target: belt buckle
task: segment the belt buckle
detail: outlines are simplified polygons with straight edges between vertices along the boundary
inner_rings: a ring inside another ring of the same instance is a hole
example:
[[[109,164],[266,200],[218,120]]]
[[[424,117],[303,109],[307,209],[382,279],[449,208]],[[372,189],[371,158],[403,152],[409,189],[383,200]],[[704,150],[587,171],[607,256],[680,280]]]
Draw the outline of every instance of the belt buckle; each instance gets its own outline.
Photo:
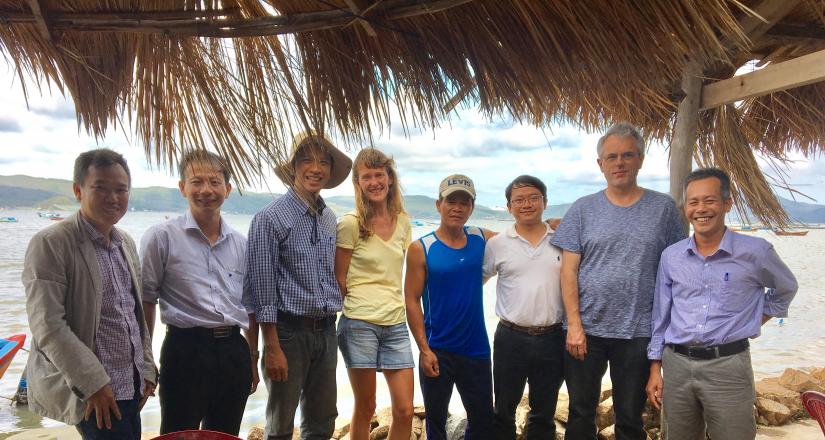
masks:
[[[223,327],[219,327],[213,328],[213,337],[216,338],[226,338],[230,336],[231,334],[231,327],[225,326]]]
[[[702,347],[698,347],[688,346],[687,349],[688,353],[687,354],[689,358],[699,358],[701,357],[697,354],[704,348]]]
[[[544,327],[528,327],[527,330],[527,334],[533,336],[538,336],[543,334],[545,329]]]

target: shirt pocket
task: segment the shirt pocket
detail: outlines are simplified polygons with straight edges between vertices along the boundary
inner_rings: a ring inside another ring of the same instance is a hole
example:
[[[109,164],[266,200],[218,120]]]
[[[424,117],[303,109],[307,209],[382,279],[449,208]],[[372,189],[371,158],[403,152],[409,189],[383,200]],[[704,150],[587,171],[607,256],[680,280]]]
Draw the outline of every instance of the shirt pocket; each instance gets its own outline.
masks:
[[[720,282],[721,288],[721,294],[719,300],[719,305],[720,309],[727,312],[736,313],[741,312],[747,308],[752,299],[752,295],[750,290],[747,286],[747,280],[739,277],[732,273],[724,273]]]

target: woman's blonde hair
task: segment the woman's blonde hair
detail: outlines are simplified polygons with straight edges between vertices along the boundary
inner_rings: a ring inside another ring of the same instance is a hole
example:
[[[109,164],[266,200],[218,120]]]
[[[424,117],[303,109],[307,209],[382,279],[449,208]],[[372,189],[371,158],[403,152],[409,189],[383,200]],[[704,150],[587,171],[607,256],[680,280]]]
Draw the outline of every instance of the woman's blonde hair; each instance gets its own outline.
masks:
[[[390,180],[388,193],[386,202],[389,213],[393,220],[397,220],[398,215],[404,212],[402,194],[394,159],[372,146],[361,150],[353,161],[352,170],[352,180],[355,190],[355,209],[359,227],[359,238],[365,239],[372,235],[371,219],[374,213],[368,199],[359,185],[359,167],[363,166],[371,169],[384,168]]]

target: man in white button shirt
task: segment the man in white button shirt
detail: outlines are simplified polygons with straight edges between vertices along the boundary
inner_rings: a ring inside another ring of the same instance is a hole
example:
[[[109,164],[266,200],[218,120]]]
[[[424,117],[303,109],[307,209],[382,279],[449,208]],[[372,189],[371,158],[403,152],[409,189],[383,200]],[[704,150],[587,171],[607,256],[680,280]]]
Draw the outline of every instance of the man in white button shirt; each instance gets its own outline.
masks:
[[[185,154],[179,162],[180,192],[188,201],[189,209],[184,215],[153,227],[146,232],[141,241],[145,314],[150,334],[154,327],[156,303],[160,304],[161,320],[168,328],[161,351],[159,392],[161,409],[161,434],[192,429],[205,429],[238,435],[247,398],[259,382],[255,367],[257,356],[257,325],[251,313],[252,303],[242,298],[245,267],[246,239],[221,218],[220,208],[231,190],[230,172],[222,158],[204,150],[195,150]],[[241,328],[247,331],[248,343],[240,333]]]
[[[498,275],[496,290],[496,313],[500,319],[494,338],[493,365],[495,405],[495,438],[499,440],[516,439],[515,413],[525,388],[525,382],[530,384],[529,399],[530,410],[525,430],[526,440],[555,438],[554,417],[559,389],[563,380],[564,336],[562,329],[563,306],[560,287],[561,250],[549,243],[554,230],[540,219],[547,204],[547,187],[536,177],[524,175],[516,178],[506,189],[507,205],[516,222],[505,231],[488,240],[484,258],[484,279]]]

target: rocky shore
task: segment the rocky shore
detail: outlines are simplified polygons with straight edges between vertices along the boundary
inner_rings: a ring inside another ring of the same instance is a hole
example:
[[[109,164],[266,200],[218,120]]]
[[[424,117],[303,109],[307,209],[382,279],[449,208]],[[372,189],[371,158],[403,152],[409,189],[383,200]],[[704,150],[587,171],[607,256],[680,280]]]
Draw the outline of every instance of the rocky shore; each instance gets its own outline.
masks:
[[[809,371],[787,368],[780,377],[767,378],[756,382],[757,399],[754,409],[760,433],[766,431],[766,427],[782,426],[809,417],[800,399],[800,392],[808,390],[825,392],[825,368],[813,369]],[[599,431],[599,440],[614,440],[614,416],[611,389],[604,389],[601,395],[596,421]],[[390,408],[383,408],[377,412],[373,419],[370,440],[386,439],[392,419]],[[643,421],[650,440],[662,439],[660,412],[648,404],[643,414]],[[448,418],[447,428],[448,440],[463,440],[466,423],[465,416],[455,414]],[[568,396],[562,392],[559,397],[555,418],[557,427],[557,439],[562,439],[568,414]],[[411,440],[426,440],[425,418],[426,412],[424,406],[415,407]],[[529,410],[526,394],[517,408],[516,419],[517,439],[523,439],[523,432]],[[349,440],[349,423],[339,419],[333,440]],[[816,422],[811,421],[803,425],[809,428],[803,431],[812,432],[813,438],[822,438]],[[248,440],[260,440],[264,437],[262,428],[253,428],[248,435]],[[783,430],[770,429],[773,433],[769,437],[781,439]],[[800,440],[807,434],[802,433],[785,437]],[[297,429],[293,439],[300,439]]]

